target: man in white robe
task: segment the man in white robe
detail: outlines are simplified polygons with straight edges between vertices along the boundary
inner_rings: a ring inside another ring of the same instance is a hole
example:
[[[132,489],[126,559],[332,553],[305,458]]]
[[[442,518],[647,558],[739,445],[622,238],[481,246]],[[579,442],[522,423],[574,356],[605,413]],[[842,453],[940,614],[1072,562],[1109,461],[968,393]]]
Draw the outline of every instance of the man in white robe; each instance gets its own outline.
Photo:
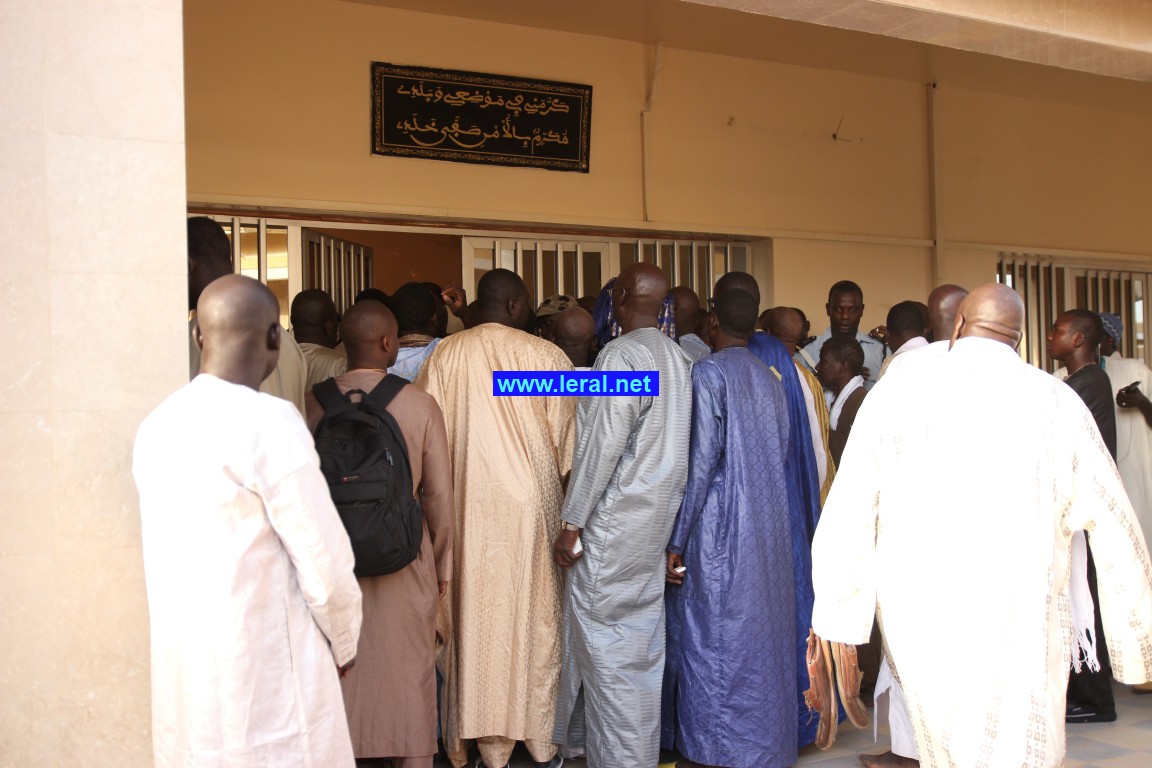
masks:
[[[1122,357],[1118,351],[1123,335],[1123,327],[1118,315],[1099,312],[1107,336],[1101,344],[1101,365],[1111,381],[1113,394],[1116,399],[1117,466],[1129,497],[1145,535],[1145,541],[1152,548],[1149,538],[1152,534],[1152,403],[1146,394],[1152,391],[1152,370],[1141,360]]]
[[[199,298],[199,334],[203,351],[200,374],[156,408],[142,423],[136,439],[133,470],[140,496],[143,554],[150,613],[154,760],[157,767],[302,766],[352,768],[354,762],[338,678],[353,664],[360,628],[361,595],[354,578],[352,549],[332,502],[305,424],[292,405],[255,390],[276,364],[281,334],[275,297],[258,282],[238,275],[216,279]]]
[[[919,765],[911,716],[903,689],[894,677],[887,659],[882,656],[874,695],[877,717],[874,722],[878,725],[881,713],[885,711],[885,698],[890,740],[890,750],[878,755],[860,754],[859,759],[868,768],[907,768]],[[929,336],[936,341],[905,351],[906,344],[898,346],[898,352],[884,361],[887,375],[895,376],[905,365],[930,360],[933,356],[947,353],[951,344],[951,335],[960,304],[968,294],[967,290],[955,284],[943,284],[930,292],[926,306],[929,320]],[[950,435],[937,435],[938,440],[952,439]]]
[[[975,290],[960,306],[951,352],[926,359],[876,388],[862,407],[813,543],[816,633],[827,640],[864,643],[878,611],[892,670],[907,696],[922,765],[1055,767],[1063,764],[1065,700],[1069,661],[1077,658],[1068,589],[1073,531],[1088,530],[1098,567],[1102,615],[1115,677],[1134,684],[1152,677],[1152,565],[1124,490],[1091,416],[1075,393],[1043,372],[1024,364],[1016,353],[1024,305],[1008,286],[988,285]],[[938,468],[948,468],[949,477],[942,482]]]

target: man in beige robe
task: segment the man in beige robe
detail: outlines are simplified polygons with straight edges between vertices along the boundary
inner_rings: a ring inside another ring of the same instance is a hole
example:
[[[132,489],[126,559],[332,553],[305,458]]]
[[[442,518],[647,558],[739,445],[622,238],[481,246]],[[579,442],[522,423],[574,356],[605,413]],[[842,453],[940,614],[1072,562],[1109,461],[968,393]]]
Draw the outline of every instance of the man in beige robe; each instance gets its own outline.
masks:
[[[190,217],[188,222],[189,306],[189,348],[190,378],[195,377],[200,369],[200,349],[195,342],[197,322],[196,310],[197,300],[206,286],[216,279],[234,273],[230,242],[227,235],[218,223],[207,217]],[[259,391],[291,402],[300,414],[304,415],[304,399],[307,371],[307,363],[298,345],[290,334],[282,333],[276,366],[260,384]]]
[[[349,365],[344,348],[336,349],[340,339],[340,318],[333,301],[328,293],[319,289],[309,289],[299,292],[291,303],[290,319],[293,335],[307,364],[305,391],[310,391],[315,384],[344,373]]]
[[[889,663],[906,696],[921,765],[1055,768],[1063,764],[1065,749],[1065,694],[1070,660],[1079,660],[1069,589],[1073,532],[1087,530],[1098,567],[1100,607],[1115,677],[1133,684],[1152,677],[1152,564],[1119,477],[1089,412],[1071,389],[1020,360],[1014,349],[1020,338],[1024,304],[1008,286],[992,284],[974,290],[960,306],[949,352],[924,358],[878,384],[861,407],[813,542],[814,631],[824,639],[860,644],[868,639],[874,615],[879,614]]]
[[[555,345],[523,331],[533,319],[527,289],[515,273],[497,268],[480,279],[473,327],[442,340],[424,365],[415,383],[434,397],[443,410],[453,464],[457,530],[452,583],[442,616],[448,636],[440,666],[445,677],[443,732],[445,747],[456,768],[467,763],[467,740],[477,740],[484,767],[504,768],[517,741],[524,741],[536,764],[558,766],[562,761],[551,739],[559,683],[562,575],[551,559],[551,545],[559,532],[564,479],[570,472],[574,437],[575,397],[493,396],[493,371],[571,371],[573,365]]]
[[[356,758],[391,758],[393,768],[431,768],[436,746],[437,716],[435,662],[436,618],[440,600],[451,577],[454,517],[451,467],[442,415],[435,401],[424,391],[410,385],[402,388],[386,408],[401,429],[408,455],[413,484],[421,504],[424,519],[421,548],[415,560],[395,573],[357,579],[363,595],[363,623],[355,670],[342,680],[343,694]],[[389,310],[378,302],[366,301],[350,307],[340,326],[351,368],[335,379],[342,394],[354,390],[369,393],[382,381],[399,348],[395,320]],[[309,428],[315,430],[325,411],[310,390],[305,397]]]
[[[201,374],[163,402],[145,419],[137,434],[132,470],[140,493],[142,546],[150,616],[154,761],[158,768],[234,768],[238,766],[317,766],[351,768],[355,765],[337,676],[352,667],[361,623],[361,596],[353,575],[353,557],[349,541],[331,500],[310,436],[300,415],[286,402],[254,391],[275,364],[280,331],[275,297],[254,279],[228,275],[212,283],[199,299],[203,353]]]

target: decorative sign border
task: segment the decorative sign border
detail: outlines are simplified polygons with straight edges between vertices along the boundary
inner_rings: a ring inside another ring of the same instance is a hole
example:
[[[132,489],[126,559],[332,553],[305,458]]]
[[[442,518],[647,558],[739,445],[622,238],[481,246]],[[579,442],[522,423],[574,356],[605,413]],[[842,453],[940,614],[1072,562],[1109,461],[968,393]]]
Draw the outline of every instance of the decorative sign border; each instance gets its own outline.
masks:
[[[375,62],[371,64],[372,94],[372,154],[537,168],[588,173],[589,167],[592,86],[585,85]]]

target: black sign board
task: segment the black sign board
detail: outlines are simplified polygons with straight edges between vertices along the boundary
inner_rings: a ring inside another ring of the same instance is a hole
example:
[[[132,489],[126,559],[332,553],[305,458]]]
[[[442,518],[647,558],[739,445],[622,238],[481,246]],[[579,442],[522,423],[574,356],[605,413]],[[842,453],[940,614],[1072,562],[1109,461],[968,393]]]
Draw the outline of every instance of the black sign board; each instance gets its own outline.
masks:
[[[533,167],[588,173],[592,86],[373,62],[372,69],[373,117],[372,117],[373,154],[492,164]]]

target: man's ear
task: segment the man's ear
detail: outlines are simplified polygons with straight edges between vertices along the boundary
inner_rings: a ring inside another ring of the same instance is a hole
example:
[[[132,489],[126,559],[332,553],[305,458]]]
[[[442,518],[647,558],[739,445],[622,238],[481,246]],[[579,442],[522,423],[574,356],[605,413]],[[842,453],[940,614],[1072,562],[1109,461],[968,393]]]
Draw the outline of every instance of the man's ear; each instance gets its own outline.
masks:
[[[950,340],[949,349],[954,345],[957,340],[961,335],[966,325],[966,321],[963,315],[958,312],[954,324],[953,332]]]
[[[267,349],[270,351],[279,351],[281,343],[281,336],[280,338],[281,329],[278,322],[275,322],[270,325],[266,340]]]
[[[831,303],[829,302],[825,304],[825,309],[826,313],[830,318],[832,313],[831,308]]]
[[[197,323],[194,328],[194,341],[198,349],[202,351],[203,349],[203,339],[200,326]]]
[[[505,309],[510,317],[516,317],[518,313],[518,309],[520,302],[519,298],[514,297],[507,300]]]

